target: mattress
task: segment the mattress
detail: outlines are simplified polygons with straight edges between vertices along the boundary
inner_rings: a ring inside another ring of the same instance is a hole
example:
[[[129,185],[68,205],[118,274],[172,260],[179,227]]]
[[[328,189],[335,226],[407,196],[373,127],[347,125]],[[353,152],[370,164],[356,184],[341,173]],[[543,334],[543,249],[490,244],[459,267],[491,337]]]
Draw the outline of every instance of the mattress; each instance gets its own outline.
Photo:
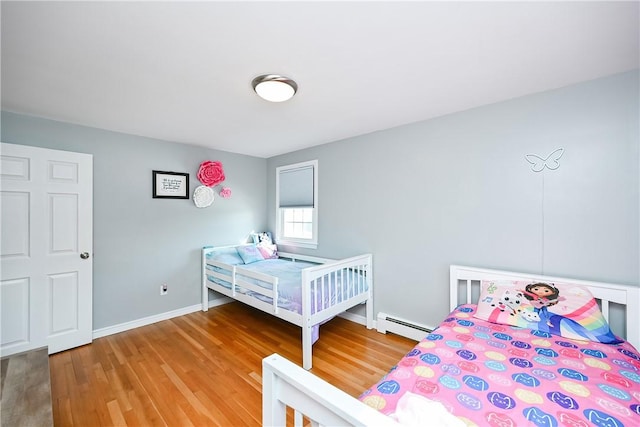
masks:
[[[414,347],[383,379],[360,396],[360,400],[388,415],[395,417],[399,401],[404,394],[423,396],[425,402],[439,402],[452,414],[469,425],[512,426],[640,426],[640,354],[629,342],[610,344],[573,340],[539,331],[490,323],[473,317],[476,305],[462,305],[453,311],[437,328]]]

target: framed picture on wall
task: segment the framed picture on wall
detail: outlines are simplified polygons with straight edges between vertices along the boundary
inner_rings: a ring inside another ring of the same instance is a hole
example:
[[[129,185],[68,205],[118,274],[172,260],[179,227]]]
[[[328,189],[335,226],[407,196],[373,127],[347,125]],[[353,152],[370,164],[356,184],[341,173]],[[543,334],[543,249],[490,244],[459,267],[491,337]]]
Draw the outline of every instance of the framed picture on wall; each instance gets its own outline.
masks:
[[[152,171],[153,175],[152,194],[153,198],[185,199],[189,199],[189,173],[182,173],[162,171]]]

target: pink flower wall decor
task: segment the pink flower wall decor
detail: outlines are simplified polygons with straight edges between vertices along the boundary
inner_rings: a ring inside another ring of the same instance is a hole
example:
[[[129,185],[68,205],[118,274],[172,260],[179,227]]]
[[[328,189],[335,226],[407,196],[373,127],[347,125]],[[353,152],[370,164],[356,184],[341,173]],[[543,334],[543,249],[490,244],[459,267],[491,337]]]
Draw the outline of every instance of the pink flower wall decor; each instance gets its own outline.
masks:
[[[232,193],[231,189],[228,187],[224,187],[220,190],[219,194],[222,198],[227,199],[231,197]]]
[[[197,176],[201,183],[209,187],[213,187],[221,183],[225,180],[225,176],[223,168],[222,163],[218,161],[205,161],[201,163]]]

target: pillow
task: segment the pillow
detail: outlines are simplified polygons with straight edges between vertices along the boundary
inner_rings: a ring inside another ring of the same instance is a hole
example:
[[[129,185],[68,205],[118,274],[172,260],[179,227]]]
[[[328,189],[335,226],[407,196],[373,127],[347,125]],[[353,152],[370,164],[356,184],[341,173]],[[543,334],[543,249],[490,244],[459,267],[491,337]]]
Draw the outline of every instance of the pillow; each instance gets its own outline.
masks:
[[[482,281],[482,287],[477,310],[474,317],[495,323],[533,329],[573,339],[615,344],[623,342],[612,333],[596,301],[588,289],[581,286],[570,284],[523,281],[506,281]]]
[[[247,245],[243,246],[237,246],[237,252],[243,260],[244,264],[249,264],[255,262],[264,260],[264,259],[261,253],[255,245]]]
[[[214,248],[207,256],[207,260],[213,260],[233,265],[243,264],[244,263],[243,259],[239,256],[238,252],[235,247],[222,247],[218,248]]]

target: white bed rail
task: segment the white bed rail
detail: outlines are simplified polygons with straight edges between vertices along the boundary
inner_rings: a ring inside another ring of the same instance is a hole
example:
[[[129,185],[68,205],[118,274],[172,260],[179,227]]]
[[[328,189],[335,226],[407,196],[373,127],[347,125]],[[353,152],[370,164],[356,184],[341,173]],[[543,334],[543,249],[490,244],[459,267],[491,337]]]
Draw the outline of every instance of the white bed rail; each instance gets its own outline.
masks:
[[[351,308],[360,304],[366,304],[366,325],[368,329],[373,329],[373,310],[372,297],[373,293],[372,254],[366,254],[338,260],[286,253],[279,253],[279,257],[315,263],[316,265],[302,269],[301,280],[301,298],[302,306],[301,313],[296,312],[279,306],[278,278],[262,273],[247,270],[241,265],[232,265],[207,259],[207,254],[215,249],[212,247],[204,247],[202,251],[202,311],[208,311],[208,289],[213,290],[294,324],[302,328],[302,341],[303,367],[311,370],[312,362],[313,326],[321,324]],[[271,300],[268,302],[246,293],[250,290]],[[228,286],[218,283],[210,278],[226,282]],[[209,266],[219,267],[222,271],[214,271]],[[249,279],[261,282],[252,284]]]
[[[373,279],[371,270],[372,260],[372,254],[365,254],[341,260],[333,260],[324,264],[302,270],[302,278],[303,286],[308,287],[311,292],[305,295],[320,294],[321,298],[315,298],[308,307],[313,307],[315,314],[329,310],[334,311],[333,316],[341,313],[350,307],[345,308],[344,304],[351,304],[353,296],[362,295],[363,300],[368,299],[373,283]],[[371,315],[367,315],[367,329],[373,329],[373,311]],[[338,292],[337,283],[341,285],[341,292]],[[372,304],[367,306],[372,310]],[[309,313],[313,319],[314,315]]]
[[[295,427],[302,426],[302,416],[308,417],[313,426],[357,426],[396,427],[400,426],[392,419],[363,403],[277,354],[274,354],[263,359],[262,387],[263,391],[263,426],[286,426],[286,407],[294,408],[294,423]]]
[[[358,304],[366,303],[366,319],[368,329],[373,329],[373,305],[371,301],[372,297],[373,277],[371,273],[372,254],[366,254],[307,268],[302,271],[302,304],[303,308],[302,319],[302,334],[303,368],[309,370],[312,366],[312,336],[311,329],[314,325],[319,324],[337,315]],[[328,293],[333,289],[335,293],[326,304],[323,294],[318,305],[317,292],[325,292],[325,279],[332,283],[327,288]],[[333,285],[339,275],[343,293],[339,294]],[[346,295],[346,289],[351,289],[351,293]],[[314,294],[314,301],[310,299]]]

